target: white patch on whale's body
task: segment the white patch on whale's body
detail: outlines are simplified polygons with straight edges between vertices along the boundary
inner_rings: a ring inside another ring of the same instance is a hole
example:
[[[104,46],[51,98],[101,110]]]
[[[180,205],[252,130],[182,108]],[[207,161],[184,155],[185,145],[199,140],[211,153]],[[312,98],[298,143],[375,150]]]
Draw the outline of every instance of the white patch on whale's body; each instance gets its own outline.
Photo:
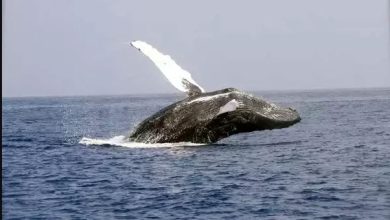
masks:
[[[222,94],[214,95],[210,96],[200,97],[190,101],[185,104],[190,104],[196,102],[204,102],[212,100],[220,97],[227,96],[229,95],[229,93],[226,93]]]
[[[242,105],[243,104],[239,102],[234,99],[230,101],[224,105],[225,106],[220,107],[219,112],[216,114],[218,115],[228,112],[230,112],[235,111],[238,107]]]
[[[192,79],[191,74],[187,71],[181,68],[169,55],[165,55],[161,53],[156,49],[147,43],[142,41],[134,41],[130,44],[139,50],[153,62],[169,81],[174,87],[183,92],[190,93],[191,87],[198,88],[202,93],[206,91],[200,86]],[[187,86],[187,83],[192,84]]]
[[[236,91],[231,91],[224,93],[215,95],[207,96],[200,97],[192,100],[186,103],[186,104],[190,104],[196,102],[204,102],[208,101],[222,97],[224,97],[228,96],[233,93],[239,94],[243,94],[242,92]]]

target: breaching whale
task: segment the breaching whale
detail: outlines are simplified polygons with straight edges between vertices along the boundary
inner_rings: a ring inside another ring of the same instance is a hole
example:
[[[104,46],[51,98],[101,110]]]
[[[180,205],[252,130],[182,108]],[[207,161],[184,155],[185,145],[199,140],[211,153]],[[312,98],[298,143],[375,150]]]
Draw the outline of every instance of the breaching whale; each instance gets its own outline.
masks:
[[[207,92],[193,80],[190,73],[182,68],[168,55],[164,55],[150,45],[145,42],[139,41],[134,41],[130,44],[140,51],[151,60],[173,85],[179,90],[187,93],[188,97],[164,108],[140,123],[129,136],[130,141],[149,143],[170,143],[181,142],[204,143],[212,143],[227,137],[238,133],[264,130],[285,128],[299,122],[301,119],[298,113],[295,109],[281,107],[234,88],[228,88],[211,92]]]

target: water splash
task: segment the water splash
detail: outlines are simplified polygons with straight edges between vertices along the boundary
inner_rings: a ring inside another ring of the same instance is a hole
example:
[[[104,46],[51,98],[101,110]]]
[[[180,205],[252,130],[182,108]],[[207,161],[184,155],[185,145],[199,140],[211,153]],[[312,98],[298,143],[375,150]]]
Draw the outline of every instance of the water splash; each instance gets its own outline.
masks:
[[[129,142],[125,136],[121,135],[120,136],[116,136],[112,138],[106,139],[99,139],[84,137],[79,141],[79,143],[87,146],[101,146],[106,145],[123,147],[132,148],[170,148],[174,147],[195,146],[199,146],[204,145],[206,144],[193,143],[189,142],[167,143],[152,143],[154,144],[135,142]]]

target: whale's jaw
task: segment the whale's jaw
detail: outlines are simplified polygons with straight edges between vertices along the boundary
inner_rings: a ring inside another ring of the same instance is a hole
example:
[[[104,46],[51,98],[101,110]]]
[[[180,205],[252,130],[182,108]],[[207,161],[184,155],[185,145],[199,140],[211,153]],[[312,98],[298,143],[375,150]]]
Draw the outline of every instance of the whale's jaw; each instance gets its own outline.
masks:
[[[284,108],[257,98],[251,95],[232,88],[225,89],[189,97],[165,108],[143,121],[132,133],[129,138],[132,141],[151,143],[168,143],[182,142],[205,143],[212,143],[227,137],[238,133],[264,130],[286,128],[300,121],[301,119],[297,111],[291,108]]]

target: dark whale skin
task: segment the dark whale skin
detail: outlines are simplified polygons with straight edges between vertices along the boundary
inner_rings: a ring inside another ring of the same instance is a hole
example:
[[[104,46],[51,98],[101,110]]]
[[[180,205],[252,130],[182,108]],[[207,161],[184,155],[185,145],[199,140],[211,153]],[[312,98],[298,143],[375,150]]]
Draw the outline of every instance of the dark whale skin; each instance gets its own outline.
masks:
[[[238,133],[265,130],[285,128],[299,122],[301,119],[297,111],[291,108],[286,108],[280,107],[233,88],[229,88],[221,90],[190,96],[183,100],[166,107],[143,121],[136,128],[129,136],[130,141],[149,143],[170,143],[181,142],[204,143],[212,143],[227,137]],[[221,111],[227,103],[234,99],[241,104],[233,110],[225,112]]]

